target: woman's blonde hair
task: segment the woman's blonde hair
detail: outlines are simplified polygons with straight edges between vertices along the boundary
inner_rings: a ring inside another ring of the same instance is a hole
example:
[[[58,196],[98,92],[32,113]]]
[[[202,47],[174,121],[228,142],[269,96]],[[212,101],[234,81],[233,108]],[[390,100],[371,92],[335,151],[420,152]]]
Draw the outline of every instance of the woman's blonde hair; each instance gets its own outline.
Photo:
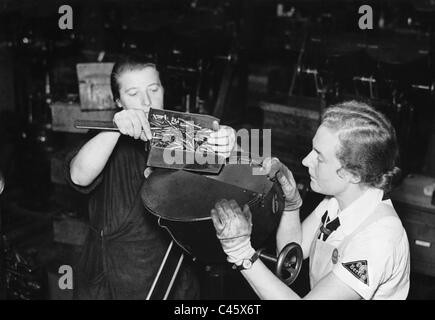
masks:
[[[341,145],[336,155],[344,169],[360,178],[360,182],[370,186],[382,189],[387,192],[391,190],[394,179],[400,175],[400,169],[396,166],[399,159],[399,152],[395,130],[391,123],[382,113],[365,103],[354,101],[348,101],[328,107],[322,116],[322,125],[337,132]]]

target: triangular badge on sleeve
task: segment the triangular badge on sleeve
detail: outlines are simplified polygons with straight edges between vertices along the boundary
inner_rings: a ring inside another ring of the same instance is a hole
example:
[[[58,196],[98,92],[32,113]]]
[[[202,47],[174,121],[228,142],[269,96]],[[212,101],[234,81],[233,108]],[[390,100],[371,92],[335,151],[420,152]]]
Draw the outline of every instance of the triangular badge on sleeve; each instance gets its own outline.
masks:
[[[369,285],[368,272],[368,265],[367,260],[358,260],[360,261],[355,261],[341,264],[349,271],[358,279],[364,283],[364,284]]]

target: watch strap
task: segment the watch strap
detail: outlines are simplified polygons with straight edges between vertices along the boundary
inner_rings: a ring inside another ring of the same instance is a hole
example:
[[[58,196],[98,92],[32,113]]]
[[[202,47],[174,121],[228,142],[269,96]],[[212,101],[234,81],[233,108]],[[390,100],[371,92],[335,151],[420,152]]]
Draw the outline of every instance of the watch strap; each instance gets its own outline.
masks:
[[[244,267],[243,261],[248,260],[251,262],[251,267],[255,261],[260,257],[260,250],[257,250],[252,256],[251,258],[242,260],[242,263],[239,265],[233,264],[232,268],[238,271],[248,269]]]

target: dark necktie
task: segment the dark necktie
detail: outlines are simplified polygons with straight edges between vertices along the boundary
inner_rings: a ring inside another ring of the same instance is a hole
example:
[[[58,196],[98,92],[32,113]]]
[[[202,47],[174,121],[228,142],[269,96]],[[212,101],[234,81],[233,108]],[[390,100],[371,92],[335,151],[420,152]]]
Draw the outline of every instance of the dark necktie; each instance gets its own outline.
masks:
[[[320,230],[321,231],[318,237],[318,239],[323,239],[321,240],[326,241],[330,234],[334,231],[340,226],[340,222],[338,217],[337,217],[333,220],[326,223],[326,227],[324,222],[328,219],[329,221],[328,212],[327,210],[322,217],[321,219],[322,223]]]

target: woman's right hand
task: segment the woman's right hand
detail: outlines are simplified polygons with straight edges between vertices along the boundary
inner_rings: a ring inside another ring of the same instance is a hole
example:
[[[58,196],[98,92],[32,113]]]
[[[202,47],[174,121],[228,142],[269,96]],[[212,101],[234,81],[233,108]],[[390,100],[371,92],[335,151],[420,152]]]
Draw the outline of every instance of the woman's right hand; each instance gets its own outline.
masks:
[[[262,164],[262,168],[265,174],[272,180],[276,179],[280,183],[285,199],[285,206],[284,211],[293,211],[299,209],[302,205],[302,199],[300,195],[294,178],[292,173],[284,164],[280,162],[278,158],[265,158]]]
[[[122,134],[130,136],[136,139],[140,139],[144,141],[152,140],[152,135],[149,123],[147,119],[147,115],[145,111],[140,109],[129,109],[127,110],[123,110],[115,114],[113,118],[113,121],[116,125],[121,133]]]

